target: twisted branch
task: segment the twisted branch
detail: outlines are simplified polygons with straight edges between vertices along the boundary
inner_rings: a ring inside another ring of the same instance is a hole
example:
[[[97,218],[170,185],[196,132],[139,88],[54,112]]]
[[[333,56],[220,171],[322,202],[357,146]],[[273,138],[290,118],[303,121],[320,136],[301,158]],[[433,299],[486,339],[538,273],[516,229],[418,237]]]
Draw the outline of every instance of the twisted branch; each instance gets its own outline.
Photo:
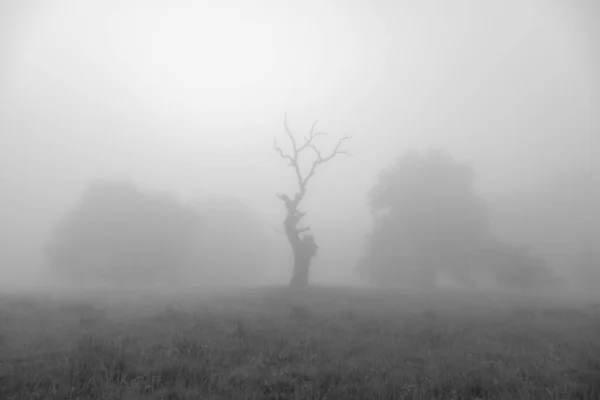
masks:
[[[294,168],[300,191],[295,197],[295,202],[299,203],[306,191],[307,184],[315,173],[317,165],[330,161],[337,155],[350,155],[347,151],[340,150],[342,143],[352,137],[348,136],[340,138],[330,155],[324,156],[314,143],[315,138],[319,136],[327,136],[326,132],[317,132],[315,129],[318,121],[315,121],[312,125],[308,136],[304,136],[304,142],[299,146],[293,134],[289,128],[287,121],[287,112],[284,117],[284,125],[286,133],[290,140],[292,146],[293,154],[287,154],[279,147],[274,137],[274,148],[281,158],[289,161],[289,165]],[[299,163],[299,157],[302,152],[308,148],[312,149],[316,155],[316,159],[312,164],[306,177],[302,175]],[[288,196],[285,197],[289,200]]]

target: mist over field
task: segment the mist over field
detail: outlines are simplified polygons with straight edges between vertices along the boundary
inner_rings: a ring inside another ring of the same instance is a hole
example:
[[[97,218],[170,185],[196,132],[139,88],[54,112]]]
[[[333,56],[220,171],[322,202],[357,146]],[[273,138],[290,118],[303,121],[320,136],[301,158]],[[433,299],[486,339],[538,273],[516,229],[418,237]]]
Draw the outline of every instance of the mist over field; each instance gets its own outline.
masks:
[[[231,1],[215,6],[185,2],[51,2],[2,2],[2,157],[2,280],[33,280],[41,267],[40,250],[59,218],[76,204],[85,186],[95,179],[129,180],[144,189],[168,191],[184,202],[215,195],[235,196],[261,213],[265,223],[279,228],[284,210],[274,193],[295,190],[293,174],[272,149],[273,135],[283,139],[283,114],[287,112],[291,129],[304,136],[314,120],[333,137],[353,135],[347,146],[353,156],[337,159],[314,176],[306,201],[307,219],[322,245],[313,269],[314,281],[348,282],[352,263],[371,224],[366,197],[378,174],[408,149],[440,148],[475,167],[477,191],[492,205],[495,224],[504,236],[534,247],[556,261],[553,266],[568,274],[569,267],[560,257],[573,254],[579,241],[599,238],[593,210],[562,204],[555,194],[580,175],[588,206],[597,194],[599,104],[597,8],[593,2],[505,2],[496,5],[461,2],[455,5],[376,2],[327,3],[309,2],[294,6],[273,2],[247,4]],[[285,248],[285,238],[272,238]]]
[[[399,384],[406,398],[478,398],[599,398],[598,389],[598,289],[600,275],[600,5],[590,0],[426,1],[283,1],[38,0],[0,1],[0,317],[0,396],[78,393],[85,398],[127,398],[136,378],[162,376],[161,384],[141,384],[139,391],[150,398],[172,392],[181,398],[357,398],[397,396]],[[117,358],[130,369],[115,386],[98,372]],[[256,385],[277,361],[288,368],[265,389]],[[64,386],[77,369],[90,371],[89,386]],[[51,350],[71,355],[66,364],[53,368]],[[473,377],[468,371],[485,367],[495,356],[495,372]],[[550,363],[529,385],[529,366]],[[462,376],[455,383],[441,377],[443,365]],[[519,345],[537,340],[533,350],[517,358]],[[205,378],[218,369],[228,380]],[[182,389],[182,375],[197,383]],[[251,379],[245,369],[264,368]],[[561,370],[574,374],[558,383]],[[113,343],[130,338],[134,346]]]

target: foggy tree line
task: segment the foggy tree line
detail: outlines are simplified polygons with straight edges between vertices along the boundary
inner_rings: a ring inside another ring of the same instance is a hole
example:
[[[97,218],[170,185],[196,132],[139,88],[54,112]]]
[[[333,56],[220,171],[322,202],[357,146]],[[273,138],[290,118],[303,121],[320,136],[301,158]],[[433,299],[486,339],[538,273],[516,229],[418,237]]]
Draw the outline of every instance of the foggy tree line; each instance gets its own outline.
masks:
[[[185,204],[166,194],[143,191],[131,182],[111,181],[97,181],[90,184],[84,192],[79,203],[60,220],[45,248],[46,264],[52,275],[64,282],[83,285],[98,283],[124,287],[141,287],[158,284],[180,284],[189,280],[219,282],[240,280],[246,282],[260,279],[260,266],[264,265],[268,247],[268,238],[258,216],[236,199],[213,198]]]
[[[503,287],[530,289],[535,287],[558,288],[559,280],[543,259],[533,256],[527,247],[505,242],[495,236],[490,223],[489,207],[484,199],[477,195],[474,188],[475,173],[471,166],[457,161],[445,152],[433,150],[420,154],[412,150],[399,158],[394,166],[381,172],[376,185],[368,194],[375,227],[367,240],[365,254],[356,267],[364,279],[379,285],[406,285],[433,288],[440,273],[444,273],[461,286],[475,289],[481,281],[491,281]]]
[[[55,235],[47,248],[47,256],[50,267],[60,275],[83,282],[87,279],[103,279],[116,282],[125,280],[140,281],[168,280],[174,278],[183,267],[193,234],[199,223],[198,215],[189,207],[178,203],[168,195],[143,193],[130,182],[110,182],[98,181],[91,184],[83,194],[80,204],[69,213],[58,227]]]
[[[425,152],[409,151],[399,157],[394,165],[381,171],[375,185],[366,195],[373,221],[373,230],[366,235],[364,253],[353,268],[361,280],[377,286],[401,286],[433,289],[441,273],[460,286],[474,289],[490,283],[498,287],[525,290],[538,288],[555,290],[561,287],[561,280],[544,260],[521,243],[509,243],[496,236],[492,229],[489,205],[475,190],[475,171],[469,163],[460,162],[444,151],[433,150]],[[46,249],[46,260],[50,269],[62,279],[83,282],[87,279],[102,279],[107,282],[143,284],[193,278],[200,280],[217,275],[224,281],[232,278],[227,266],[243,266],[232,271],[246,271],[248,277],[259,277],[260,269],[267,262],[268,240],[259,217],[239,203],[221,212],[213,206],[205,207],[201,204],[183,204],[170,195],[144,192],[130,182],[93,182],[84,192],[80,203],[63,217]],[[328,136],[313,127],[301,142],[292,134],[286,123],[284,128],[292,150],[286,152],[274,141],[274,148],[277,155],[290,163],[298,185],[298,191],[293,197],[278,193],[285,207],[284,230],[293,254],[290,264],[292,275],[289,287],[300,288],[308,286],[311,260],[317,255],[318,246],[308,227],[297,227],[306,213],[298,208],[307,191],[307,184],[320,164],[330,161],[338,154],[347,154],[340,146],[349,136],[338,140],[333,150],[325,156],[317,145],[317,138]],[[584,281],[599,280],[597,247],[589,245],[574,262],[574,268],[579,268]],[[305,172],[299,156],[313,154]]]

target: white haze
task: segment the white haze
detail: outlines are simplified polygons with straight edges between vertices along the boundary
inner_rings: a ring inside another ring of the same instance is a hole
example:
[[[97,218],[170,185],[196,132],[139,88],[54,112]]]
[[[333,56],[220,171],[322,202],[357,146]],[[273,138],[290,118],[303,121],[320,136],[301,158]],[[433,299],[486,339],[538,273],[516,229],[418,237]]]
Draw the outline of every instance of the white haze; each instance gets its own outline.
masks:
[[[307,132],[314,119],[334,140],[346,134],[354,137],[346,146],[353,156],[338,158],[317,171],[303,207],[321,248],[311,271],[314,282],[352,282],[352,267],[371,224],[366,196],[378,173],[406,150],[439,147],[476,166],[478,191],[492,204],[506,204],[515,196],[531,194],[553,177],[579,171],[600,172],[600,35],[598,6],[593,0],[423,1],[169,1],[1,0],[0,6],[0,283],[32,283],[42,266],[41,248],[58,219],[77,202],[82,189],[95,178],[130,179],[144,189],[168,190],[187,202],[210,195],[233,195],[261,213],[272,227],[280,226],[285,210],[274,194],[296,190],[293,173],[272,149],[272,136],[284,141],[283,116],[287,111],[291,128],[300,134]],[[274,275],[283,281],[292,271],[284,256]],[[519,218],[513,218],[515,225],[498,222],[507,236],[519,231]],[[560,238],[565,244],[582,239],[573,235]],[[553,238],[537,237],[538,245],[549,244]],[[284,237],[274,235],[286,251]]]

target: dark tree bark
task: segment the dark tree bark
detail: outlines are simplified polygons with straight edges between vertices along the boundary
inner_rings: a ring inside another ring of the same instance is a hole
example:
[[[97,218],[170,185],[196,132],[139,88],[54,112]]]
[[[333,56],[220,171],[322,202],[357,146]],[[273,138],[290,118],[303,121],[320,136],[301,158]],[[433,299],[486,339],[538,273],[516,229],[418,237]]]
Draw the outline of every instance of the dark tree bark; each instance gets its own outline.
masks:
[[[316,121],[313,125],[308,137],[304,137],[304,142],[299,145],[287,126],[287,117],[284,121],[286,132],[292,147],[292,154],[286,154],[277,144],[274,139],[274,148],[282,158],[289,161],[289,165],[294,169],[298,183],[299,189],[293,199],[284,194],[277,195],[283,202],[287,210],[286,217],[283,224],[285,233],[294,253],[294,264],[293,275],[290,282],[290,288],[295,289],[306,288],[309,284],[310,261],[316,256],[318,248],[313,235],[309,234],[300,235],[309,231],[309,227],[298,228],[298,223],[307,214],[298,210],[298,206],[305,196],[307,183],[315,173],[317,165],[330,161],[338,154],[348,154],[339,150],[343,141],[351,137],[347,136],[340,139],[332,152],[327,156],[323,156],[321,152],[314,144],[314,139],[318,136],[327,134],[322,132],[315,132]],[[316,157],[310,167],[308,173],[302,174],[299,161],[299,155],[306,149],[312,150]]]

